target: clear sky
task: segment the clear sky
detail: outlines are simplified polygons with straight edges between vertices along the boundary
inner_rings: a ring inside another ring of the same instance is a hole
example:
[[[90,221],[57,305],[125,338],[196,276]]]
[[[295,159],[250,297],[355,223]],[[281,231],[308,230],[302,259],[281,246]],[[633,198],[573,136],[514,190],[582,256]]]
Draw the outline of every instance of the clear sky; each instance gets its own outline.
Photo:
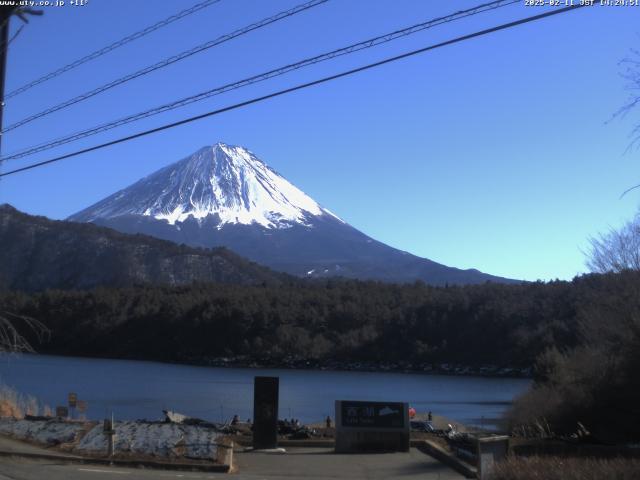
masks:
[[[363,232],[392,246],[458,268],[476,268],[492,274],[530,280],[569,279],[585,270],[583,253],[588,237],[631,218],[639,203],[640,191],[618,198],[623,191],[640,180],[640,152],[626,152],[630,132],[639,115],[608,121],[629,95],[618,63],[634,48],[640,48],[640,7],[595,7],[582,9],[417,56],[377,69],[25,173],[0,180],[0,200],[29,213],[61,219],[204,146],[220,141],[247,147],[294,184]],[[334,0],[183,61],[6,134],[2,144],[3,154],[383,33],[482,3],[478,1],[412,0]],[[45,16],[32,18],[9,48],[7,91],[196,3],[190,0],[91,0],[83,7],[45,7]],[[5,125],[166,57],[293,6],[303,0],[224,0],[6,102]],[[6,162],[6,170],[182,118],[510,20],[542,12],[544,7],[527,7],[522,3],[425,31],[387,45],[322,64],[22,160]],[[19,20],[12,19],[12,32],[20,26]]]

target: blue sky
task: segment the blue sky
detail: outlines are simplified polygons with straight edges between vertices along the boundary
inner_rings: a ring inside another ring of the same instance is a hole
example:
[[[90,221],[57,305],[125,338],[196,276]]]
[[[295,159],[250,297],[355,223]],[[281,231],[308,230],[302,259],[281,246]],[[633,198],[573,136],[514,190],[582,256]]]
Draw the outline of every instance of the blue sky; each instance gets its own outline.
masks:
[[[585,270],[583,253],[588,237],[630,219],[637,208],[640,191],[619,198],[622,191],[640,181],[640,152],[626,152],[638,114],[609,121],[628,96],[619,61],[640,45],[640,7],[598,7],[586,8],[423,54],[354,76],[1,180],[0,199],[26,212],[61,219],[152,172],[216,141],[246,146],[301,189],[365,233],[392,246],[452,266],[530,280],[569,279]],[[472,1],[364,0],[334,0],[193,57],[6,134],[1,148],[6,153],[339,47],[481,3]],[[287,0],[225,0],[6,102],[5,125],[166,57],[300,3]],[[7,91],[191,5],[194,1],[91,0],[83,7],[45,8],[45,16],[33,18],[11,45],[8,60]],[[25,159],[5,163],[4,171],[363,64],[544,10],[523,3],[421,32],[410,37],[224,95]]]

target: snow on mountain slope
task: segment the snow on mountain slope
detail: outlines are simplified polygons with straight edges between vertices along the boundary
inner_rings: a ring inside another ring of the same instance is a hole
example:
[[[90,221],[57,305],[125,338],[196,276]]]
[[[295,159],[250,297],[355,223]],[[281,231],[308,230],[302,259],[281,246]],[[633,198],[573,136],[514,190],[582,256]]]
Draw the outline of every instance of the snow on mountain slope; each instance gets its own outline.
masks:
[[[245,148],[218,143],[212,147],[204,147],[189,157],[166,167],[148,176],[69,218],[75,221],[93,221],[99,218],[111,218],[127,215],[143,215],[166,221],[171,225],[182,222],[189,218],[202,219],[210,215],[219,217],[218,229],[227,224],[259,225],[266,228],[288,228],[295,224],[310,226],[309,216],[321,216],[328,215],[340,219],[297,188]]]
[[[251,260],[279,271],[306,277],[323,277],[332,276],[400,282],[421,280],[438,285],[509,281],[474,270],[460,270],[398,250],[375,240],[346,223],[293,185],[245,148],[219,143],[211,147],[205,147],[188,157],[164,168],[70,217],[71,221],[90,222],[126,233],[141,233],[181,244],[206,248],[223,246]]]

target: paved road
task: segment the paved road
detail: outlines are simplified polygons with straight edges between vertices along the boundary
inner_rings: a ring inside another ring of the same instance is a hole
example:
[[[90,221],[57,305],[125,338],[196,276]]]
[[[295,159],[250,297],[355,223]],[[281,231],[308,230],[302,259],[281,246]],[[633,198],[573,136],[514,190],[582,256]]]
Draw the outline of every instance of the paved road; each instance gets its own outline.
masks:
[[[65,464],[54,461],[36,461],[13,458],[0,458],[0,480],[101,480],[124,479],[129,480],[174,479],[221,479],[225,478],[235,480],[287,480],[302,478],[310,478],[318,480],[353,479],[376,480],[380,479],[425,480],[456,480],[464,478],[436,460],[414,449],[407,453],[364,455],[338,455],[327,449],[306,449],[291,449],[285,454],[238,453],[235,457],[239,472],[232,475],[196,472],[181,472],[120,468],[71,464]]]
[[[331,479],[360,479],[373,480],[394,479],[411,480],[416,479],[427,480],[431,479],[456,480],[465,478],[430,456],[412,448],[409,453],[363,454],[335,454],[331,448],[291,448],[284,454],[237,453],[234,460],[239,469],[239,478],[246,474],[247,479],[256,477],[272,480],[280,480],[296,478],[312,478],[320,480]]]
[[[0,480],[115,480],[119,479],[128,480],[145,480],[160,479],[164,480],[179,479],[185,480],[196,479],[219,479],[230,478],[225,474],[215,474],[196,472],[186,472],[164,471],[144,469],[132,469],[116,468],[105,466],[97,466],[73,464],[66,464],[50,461],[2,458],[0,462]]]
[[[58,455],[62,456],[67,455],[57,451],[56,450],[34,445],[21,441],[16,440],[0,435],[0,450],[5,452],[28,453],[52,455]]]

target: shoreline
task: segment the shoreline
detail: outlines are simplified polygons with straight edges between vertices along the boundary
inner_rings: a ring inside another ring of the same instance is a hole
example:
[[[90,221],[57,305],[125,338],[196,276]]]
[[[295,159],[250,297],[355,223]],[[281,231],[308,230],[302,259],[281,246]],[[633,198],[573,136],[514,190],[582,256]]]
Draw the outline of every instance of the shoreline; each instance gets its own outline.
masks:
[[[89,418],[103,418],[99,413],[114,410],[120,419],[157,418],[163,408],[217,422],[237,413],[242,419],[250,417],[253,377],[258,376],[276,376],[288,385],[287,398],[283,397],[281,416],[298,418],[304,423],[321,421],[333,412],[334,399],[345,398],[382,399],[410,402],[419,411],[432,411],[462,423],[491,427],[489,419],[499,416],[508,409],[516,396],[530,386],[530,380],[519,378],[480,377],[412,372],[339,371],[302,369],[274,369],[233,366],[220,367],[122,359],[107,359],[96,357],[72,357],[38,354],[7,355],[0,373],[6,385],[14,390],[30,394],[40,399],[41,408],[65,405],[68,392],[78,392],[80,398],[91,400]],[[138,385],[138,380],[144,382],[150,372],[158,395],[148,396],[147,390]],[[95,376],[96,371],[115,381],[115,389],[104,389],[104,383]],[[63,374],[70,382],[67,388],[55,386],[51,379]],[[184,391],[196,395],[192,398],[174,394],[175,389],[182,389],[185,382]],[[305,385],[308,380],[318,390],[319,396],[309,392]],[[84,380],[77,382],[69,372],[80,372]],[[404,390],[402,394],[386,389],[387,384]],[[295,402],[306,402],[299,408],[295,408]],[[165,380],[170,387],[162,386]],[[127,399],[123,404],[119,397]],[[31,379],[30,371],[36,375]],[[123,382],[117,381],[123,375]]]
[[[150,362],[171,365],[180,365],[200,367],[251,369],[268,370],[273,369],[311,371],[346,372],[413,374],[441,376],[529,379],[533,378],[532,367],[511,367],[492,365],[485,365],[473,366],[449,362],[433,363],[423,362],[416,364],[409,362],[390,362],[378,363],[363,361],[344,362],[336,361],[321,361],[297,358],[286,357],[279,362],[273,360],[259,359],[252,359],[244,356],[226,357],[215,357],[200,359],[169,360],[153,358],[144,358],[133,356],[125,356],[113,357],[94,355],[77,355],[53,352],[39,352],[26,355],[41,356],[48,356],[105,360]]]

